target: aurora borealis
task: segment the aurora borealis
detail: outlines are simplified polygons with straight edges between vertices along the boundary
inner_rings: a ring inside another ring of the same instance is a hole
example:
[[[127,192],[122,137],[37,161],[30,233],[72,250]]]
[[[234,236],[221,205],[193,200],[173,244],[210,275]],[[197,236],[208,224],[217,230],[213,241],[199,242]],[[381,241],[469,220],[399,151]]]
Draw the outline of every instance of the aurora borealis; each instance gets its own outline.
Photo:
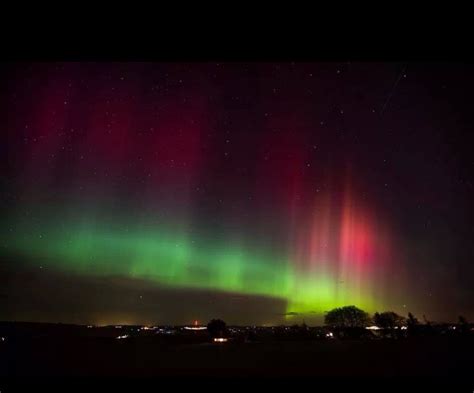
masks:
[[[451,111],[449,104],[429,101],[435,93],[424,92],[416,70],[400,76],[399,91],[389,91],[403,67],[398,64],[272,64],[46,63],[7,65],[2,70],[7,87],[1,96],[7,163],[3,186],[2,264],[5,274],[6,318],[31,318],[50,320],[54,315],[48,302],[40,306],[44,313],[29,313],[39,307],[18,293],[27,274],[29,284],[41,291],[45,274],[60,289],[61,276],[82,284],[79,294],[85,300],[56,312],[60,320],[98,322],[87,310],[99,301],[107,315],[107,293],[87,295],[88,279],[100,284],[114,277],[128,284],[114,284],[113,296],[136,296],[122,311],[119,306],[101,320],[109,323],[130,322],[184,323],[193,319],[207,320],[218,312],[211,302],[195,305],[192,300],[201,293],[232,299],[243,296],[246,304],[232,303],[223,317],[233,323],[250,323],[249,302],[275,302],[255,323],[291,323],[295,320],[317,318],[333,307],[354,304],[370,312],[384,310],[424,312],[436,318],[444,317],[446,304],[467,314],[465,299],[469,286],[465,283],[460,291],[449,291],[449,282],[462,276],[465,255],[458,255],[460,237],[445,234],[451,226],[463,233],[458,221],[469,198],[458,189],[467,186],[454,180],[461,163],[447,160],[453,153],[443,141],[444,124],[433,109]],[[181,300],[153,293],[153,289],[177,291]],[[172,317],[160,311],[168,306],[177,311]],[[140,287],[152,294],[143,300]],[[16,297],[22,299],[18,309],[12,305]],[[422,112],[421,105],[429,105],[432,111]]]

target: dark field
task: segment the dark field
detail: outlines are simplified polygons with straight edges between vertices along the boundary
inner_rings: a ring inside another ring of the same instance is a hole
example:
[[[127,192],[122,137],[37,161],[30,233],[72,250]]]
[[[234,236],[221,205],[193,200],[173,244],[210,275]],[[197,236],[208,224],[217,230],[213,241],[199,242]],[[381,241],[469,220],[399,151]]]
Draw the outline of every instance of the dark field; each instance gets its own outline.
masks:
[[[237,343],[218,344],[198,342],[181,342],[163,337],[139,337],[122,340],[104,337],[53,338],[49,337],[39,337],[1,343],[1,377],[44,376],[162,376],[170,375],[235,376],[360,376],[364,377],[407,376],[446,377],[457,379],[465,379],[471,376],[474,369],[474,344],[472,338],[426,337],[398,340],[338,340]]]

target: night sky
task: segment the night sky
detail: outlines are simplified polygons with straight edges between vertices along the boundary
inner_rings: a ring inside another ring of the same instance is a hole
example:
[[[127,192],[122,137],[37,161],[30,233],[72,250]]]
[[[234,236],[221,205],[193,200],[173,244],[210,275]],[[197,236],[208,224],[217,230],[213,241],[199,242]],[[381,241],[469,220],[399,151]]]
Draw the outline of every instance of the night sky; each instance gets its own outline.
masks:
[[[122,323],[179,324],[219,317],[232,324],[320,323],[324,312],[334,307],[353,304],[369,312],[391,310],[406,315],[409,311],[436,321],[457,319],[458,314],[474,319],[473,172],[472,144],[474,75],[472,66],[451,64],[326,62],[314,63],[69,63],[3,64],[0,69],[1,159],[0,320],[14,320],[109,324]]]

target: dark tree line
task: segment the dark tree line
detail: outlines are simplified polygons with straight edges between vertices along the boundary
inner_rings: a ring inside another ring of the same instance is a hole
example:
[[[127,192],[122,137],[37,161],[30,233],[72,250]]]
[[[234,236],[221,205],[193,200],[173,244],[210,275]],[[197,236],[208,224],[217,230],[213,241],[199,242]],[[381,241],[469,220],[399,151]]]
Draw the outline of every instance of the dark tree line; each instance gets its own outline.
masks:
[[[223,320],[219,319],[213,319],[207,324],[207,329],[211,337],[221,337],[225,336],[227,332],[227,328],[226,324]]]
[[[381,331],[382,336],[395,338],[431,334],[434,332],[434,327],[424,316],[424,324],[420,323],[410,311],[406,318],[392,311],[376,312],[372,317],[366,312],[353,305],[333,309],[327,312],[324,319],[325,325],[341,337],[361,337],[370,334],[365,328],[371,325],[376,325]],[[211,337],[225,337],[229,335],[226,324],[222,319],[212,319],[207,326],[208,332]],[[277,329],[275,335],[292,336],[302,338],[311,336],[309,329],[304,322],[301,326],[295,325],[288,329]],[[456,334],[468,334],[471,330],[471,326],[463,316],[459,316],[457,327]]]
[[[432,323],[423,315],[424,324],[420,323],[416,317],[410,312],[408,314],[406,318],[392,311],[377,312],[371,317],[364,311],[352,305],[333,309],[325,314],[325,324],[339,331],[353,331],[364,328],[372,324],[383,330],[383,335],[390,336],[394,338],[398,337],[402,335],[402,329],[406,329],[407,336],[414,336],[422,334],[432,334],[434,330]],[[470,326],[467,320],[463,316],[459,316],[458,323],[458,330],[459,334],[466,334],[470,332]]]
[[[364,327],[369,325],[370,319],[369,314],[353,305],[333,309],[325,314],[325,325],[341,328],[359,328]]]

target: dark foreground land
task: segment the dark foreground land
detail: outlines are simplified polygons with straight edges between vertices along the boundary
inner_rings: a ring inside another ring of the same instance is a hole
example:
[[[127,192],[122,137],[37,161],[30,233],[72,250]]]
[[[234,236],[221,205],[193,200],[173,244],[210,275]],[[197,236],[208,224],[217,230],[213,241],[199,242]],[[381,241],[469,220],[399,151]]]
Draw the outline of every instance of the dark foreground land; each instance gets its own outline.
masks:
[[[205,344],[176,345],[170,346],[152,339],[142,338],[121,342],[104,339],[57,340],[47,340],[28,342],[2,349],[2,376],[63,376],[124,376],[189,375],[254,375],[275,376],[290,375],[339,376],[444,376],[459,377],[471,375],[474,367],[474,343],[439,339],[426,339],[397,341],[373,341],[369,342],[353,341],[297,342],[228,344],[223,345]]]
[[[446,377],[452,380],[465,380],[474,374],[474,340],[473,336],[445,337],[439,336],[396,339],[357,340],[351,339],[342,340],[336,339],[326,340],[310,339],[285,341],[271,340],[252,342],[237,341],[224,343],[213,343],[205,336],[162,336],[156,335],[134,336],[121,340],[116,338],[117,334],[94,334],[90,328],[87,334],[59,334],[55,333],[31,335],[25,334],[12,335],[0,344],[0,378],[15,378],[29,376],[210,376],[342,376],[381,377],[399,376]]]

